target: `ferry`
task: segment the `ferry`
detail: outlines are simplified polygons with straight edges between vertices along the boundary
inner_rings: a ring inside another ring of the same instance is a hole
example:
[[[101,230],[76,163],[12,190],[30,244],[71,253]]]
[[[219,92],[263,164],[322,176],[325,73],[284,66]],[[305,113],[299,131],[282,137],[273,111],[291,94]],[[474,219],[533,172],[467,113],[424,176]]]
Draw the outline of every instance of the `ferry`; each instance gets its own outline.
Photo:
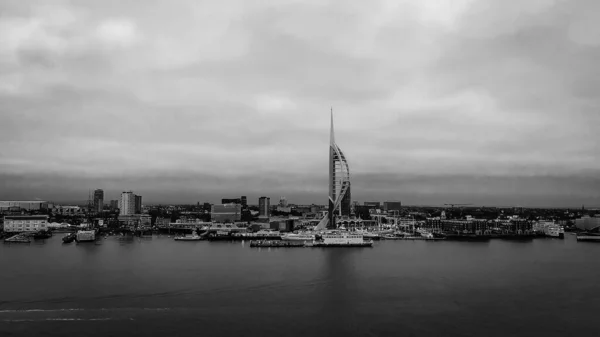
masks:
[[[78,231],[77,231],[75,240],[79,243],[90,242],[95,242],[96,238],[96,234],[95,230],[80,230]]]
[[[264,239],[277,240],[282,238],[282,234],[278,231],[268,230],[259,230],[259,231],[252,233],[237,233],[232,235],[237,238],[250,239]]]
[[[600,242],[600,226],[594,228],[584,232],[578,233],[576,234],[577,241],[587,241]]]
[[[190,235],[180,236],[174,238],[175,241],[199,241],[205,239],[201,236],[197,235],[197,234],[195,231],[194,233]]]
[[[364,240],[363,234],[344,231],[329,231],[317,236],[316,236],[312,243],[307,244],[307,246],[314,247],[372,247],[373,242],[370,240]]]
[[[545,222],[538,222],[533,225],[533,230],[539,235],[552,238],[557,238],[564,239],[564,228],[559,225],[549,221]]]
[[[544,234],[548,237],[555,238],[564,239],[564,229],[560,225],[554,224],[553,225],[549,225],[544,228]]]
[[[299,233],[288,233],[281,235],[281,240],[286,241],[294,241],[311,242],[315,240],[315,235],[314,233],[306,232],[301,232]]]

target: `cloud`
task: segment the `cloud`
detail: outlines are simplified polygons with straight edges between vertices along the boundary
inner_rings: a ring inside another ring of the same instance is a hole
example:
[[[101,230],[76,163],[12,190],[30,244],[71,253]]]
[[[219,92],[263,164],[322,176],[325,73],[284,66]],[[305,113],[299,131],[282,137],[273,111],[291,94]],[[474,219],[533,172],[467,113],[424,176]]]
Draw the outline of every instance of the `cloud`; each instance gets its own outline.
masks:
[[[597,91],[599,87],[597,25],[592,14],[599,9],[595,1],[528,0],[515,3],[491,0],[473,1],[280,1],[270,4],[252,1],[234,1],[221,4],[181,0],[174,3],[163,1],[114,1],[48,2],[32,1],[3,1],[0,27],[0,99],[0,168],[8,177],[0,182],[0,198],[11,198],[21,190],[35,195],[44,186],[60,187],[55,182],[73,181],[73,188],[64,197],[87,193],[87,188],[113,188],[147,189],[147,200],[166,201],[182,189],[191,200],[206,188],[208,197],[255,189],[321,203],[326,192],[319,184],[326,180],[329,109],[333,106],[336,122],[336,139],[351,163],[353,197],[360,200],[400,197],[406,202],[436,200],[435,193],[460,197],[466,186],[483,200],[505,201],[510,193],[501,186],[515,186],[515,203],[594,201],[598,195],[590,189],[571,190],[576,197],[561,198],[560,193],[569,182],[578,187],[599,166],[597,124],[600,120]],[[410,188],[394,193],[371,183],[377,176]],[[177,183],[176,174],[185,177],[185,183]],[[439,184],[458,180],[461,184]],[[418,175],[418,185],[410,183]]]

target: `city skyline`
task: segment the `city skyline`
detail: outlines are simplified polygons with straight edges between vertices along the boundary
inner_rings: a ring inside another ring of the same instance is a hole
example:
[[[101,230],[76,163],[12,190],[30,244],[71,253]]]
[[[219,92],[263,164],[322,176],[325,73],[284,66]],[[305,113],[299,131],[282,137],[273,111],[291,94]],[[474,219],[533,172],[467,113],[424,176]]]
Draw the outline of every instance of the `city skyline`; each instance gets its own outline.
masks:
[[[0,128],[0,199],[86,200],[89,190],[104,189],[106,202],[129,188],[144,196],[144,203],[195,203],[246,194],[253,203],[259,197],[284,195],[297,204],[324,204],[327,193],[327,154],[322,150],[328,139],[329,106],[335,107],[337,135],[352,168],[352,196],[354,200],[400,200],[405,204],[471,203],[485,205],[569,207],[600,204],[600,157],[595,127],[600,121],[596,65],[600,25],[593,17],[600,5],[592,1],[522,1],[519,6],[498,1],[464,1],[425,2],[280,2],[274,6],[247,2],[205,5],[183,0],[179,6],[154,1],[141,7],[132,3],[58,2],[49,7],[44,1],[2,2],[0,26],[0,92],[2,121]]]

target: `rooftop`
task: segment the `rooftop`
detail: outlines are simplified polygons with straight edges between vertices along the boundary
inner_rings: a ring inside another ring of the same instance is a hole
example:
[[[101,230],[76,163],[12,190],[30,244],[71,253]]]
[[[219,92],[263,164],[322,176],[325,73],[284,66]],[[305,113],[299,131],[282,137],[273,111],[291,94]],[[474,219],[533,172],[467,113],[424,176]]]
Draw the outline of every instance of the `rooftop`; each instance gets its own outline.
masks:
[[[33,215],[29,216],[23,215],[19,215],[17,216],[5,216],[4,219],[7,220],[47,220],[49,216],[45,215]]]

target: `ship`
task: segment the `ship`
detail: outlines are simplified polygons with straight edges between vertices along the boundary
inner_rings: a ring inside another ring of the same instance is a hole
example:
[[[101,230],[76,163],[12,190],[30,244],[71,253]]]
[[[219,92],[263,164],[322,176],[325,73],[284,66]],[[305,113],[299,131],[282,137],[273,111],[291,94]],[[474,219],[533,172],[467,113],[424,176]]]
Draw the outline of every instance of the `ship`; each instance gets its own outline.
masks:
[[[597,226],[587,231],[581,232],[576,234],[577,241],[585,241],[600,242],[600,226]]]
[[[538,222],[533,225],[533,229],[538,235],[546,237],[564,239],[564,231],[563,227],[559,225],[549,221],[547,222]]]
[[[74,233],[70,233],[66,235],[62,238],[63,243],[72,243],[76,238],[76,234]]]
[[[372,247],[373,241],[369,240],[365,240],[362,234],[353,232],[341,231],[336,230],[332,230],[316,236],[312,243],[305,244],[310,247]]]
[[[94,242],[96,241],[96,231],[92,229],[87,229],[89,230],[81,230],[77,231],[75,241],[76,239],[77,243]]]
[[[310,242],[314,241],[315,237],[315,233],[305,232],[301,232],[297,233],[288,233],[281,235],[281,240],[286,241]]]
[[[175,237],[174,240],[177,241],[198,241],[206,239],[202,236],[197,235],[197,234],[194,230],[193,234],[189,235]]]
[[[292,241],[272,240],[254,240],[250,242],[250,247],[265,248],[282,248],[301,247],[305,247],[305,243],[302,241]]]

